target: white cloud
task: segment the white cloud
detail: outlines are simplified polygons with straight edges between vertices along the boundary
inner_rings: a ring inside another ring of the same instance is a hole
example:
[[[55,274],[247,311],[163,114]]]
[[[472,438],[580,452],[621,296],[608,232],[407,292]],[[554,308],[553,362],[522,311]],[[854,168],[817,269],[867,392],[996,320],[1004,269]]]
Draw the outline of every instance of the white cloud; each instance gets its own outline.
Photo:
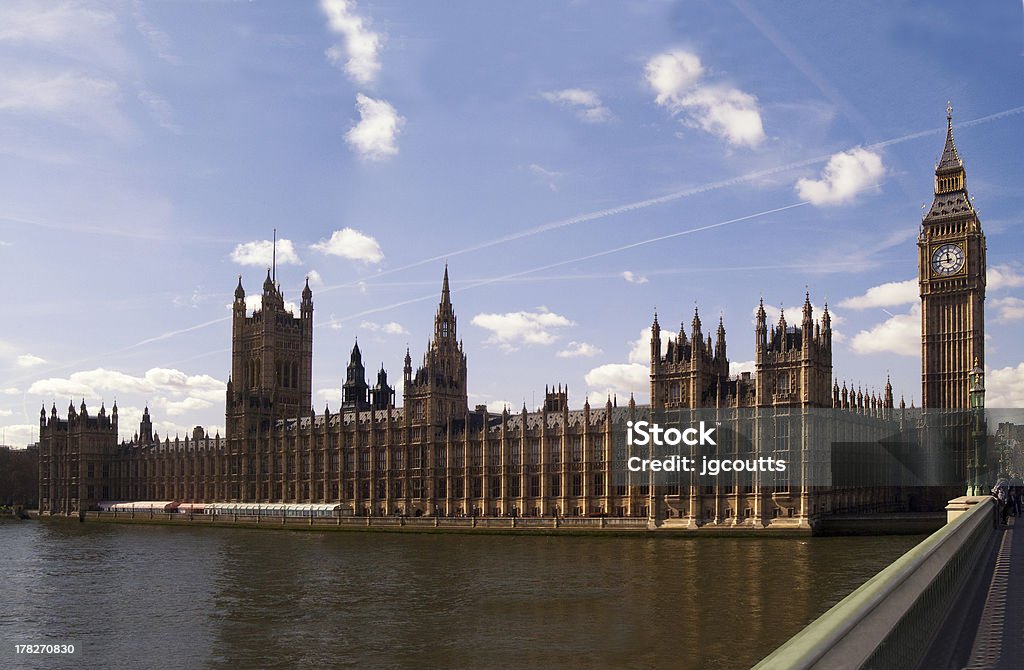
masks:
[[[561,172],[547,169],[538,164],[530,164],[529,169],[536,175],[550,179],[560,177],[564,174]]]
[[[558,352],[556,355],[563,358],[586,357],[592,357],[601,353],[601,349],[591,344],[584,342],[570,341],[564,350]]]
[[[920,299],[918,281],[914,279],[904,281],[887,283],[869,288],[864,294],[844,299],[838,304],[844,308],[858,310],[872,308],[897,306],[915,303]]]
[[[642,364],[649,367],[650,363],[650,350],[652,330],[649,326],[640,331],[638,338],[630,343],[630,349],[628,357],[629,362]],[[661,340],[661,355],[667,354],[669,340],[674,338],[675,334],[663,329]]]
[[[398,154],[397,138],[405,122],[405,118],[399,115],[393,106],[383,99],[373,99],[359,92],[357,96],[356,106],[361,119],[346,133],[345,139],[361,158],[373,161],[381,161]]]
[[[163,397],[157,397],[150,401],[151,408],[161,409],[169,416],[178,416],[208,408],[214,404],[210,401],[194,397],[187,397],[180,400],[173,400]]]
[[[105,46],[99,42],[107,41],[118,29],[117,17],[113,13],[101,11],[84,3],[65,2],[59,3],[44,3],[7,1],[0,5],[0,41],[24,45],[40,45],[56,47],[58,51],[81,55],[82,50],[92,50]]]
[[[21,391],[14,387],[9,387],[0,389],[0,394],[7,395],[20,395]]]
[[[13,414],[13,410],[0,409],[0,417],[7,417],[12,415]]]
[[[134,133],[134,126],[120,108],[121,91],[115,79],[138,68],[133,55],[125,46],[121,22],[112,8],[100,7],[100,3],[74,2],[70,1],[43,3],[20,0],[7,0],[0,4],[0,44],[8,45],[19,66],[5,63],[4,75],[0,80],[0,111],[59,122],[76,128],[105,134],[117,140],[125,140]]]
[[[610,110],[604,106],[598,94],[594,91],[576,88],[571,88],[540,93],[542,97],[549,102],[575,109],[579,119],[592,123],[601,123],[611,120],[613,116]]]
[[[28,389],[27,394],[48,397],[73,397],[94,398],[121,393],[150,395],[155,398],[170,396],[177,400],[181,397],[189,397],[212,402],[223,402],[226,384],[208,375],[189,375],[176,369],[152,368],[140,377],[113,370],[98,368],[93,370],[76,372],[65,378],[52,378],[35,381]]]
[[[0,112],[30,115],[40,115],[77,128],[93,129],[120,138],[130,133],[131,125],[119,109],[120,91],[118,84],[110,80],[91,77],[71,72],[48,74],[36,72],[7,72],[0,80]]]
[[[1024,286],[1024,275],[1019,272],[1017,268],[1009,265],[992,266],[988,269],[986,280],[987,289],[993,291],[1005,288],[1016,288]]]
[[[325,402],[339,404],[343,401],[343,391],[339,388],[326,388],[324,389],[319,389],[316,393],[317,397],[321,398]]]
[[[998,310],[997,320],[1003,322],[1024,319],[1024,300],[1014,297],[1007,297],[992,300],[991,305]]]
[[[564,175],[562,172],[551,170],[549,170],[538,164],[530,164],[529,167],[530,171],[545,181],[550,189],[553,191],[558,191],[557,180]]]
[[[502,413],[506,407],[512,412],[515,411],[515,404],[510,401],[504,400],[493,400],[486,403],[488,412],[496,414]]]
[[[14,424],[0,427],[4,434],[8,446],[23,447],[38,441],[39,437],[39,428],[38,424]]]
[[[521,311],[502,314],[484,313],[474,316],[471,323],[492,332],[484,344],[497,345],[507,352],[516,350],[520,345],[549,345],[555,342],[559,337],[551,330],[572,326],[573,322],[567,318],[540,307],[534,312]]]
[[[1024,362],[1014,367],[1012,366],[998,369],[986,368],[986,405],[991,408],[1017,408],[1024,407]]]
[[[274,243],[270,240],[259,240],[238,244],[230,255],[231,260],[237,264],[251,266],[270,267],[273,261]],[[291,264],[296,265],[303,263],[298,256],[292,241],[287,239],[277,239],[276,263],[283,265]]]
[[[329,61],[334,65],[342,68],[353,81],[360,84],[369,84],[374,80],[381,68],[378,56],[383,40],[381,35],[369,28],[369,21],[355,13],[357,3],[347,0],[321,0],[321,8],[328,20],[328,27],[330,31],[343,37],[344,44],[330,47],[326,52]]]
[[[16,362],[17,367],[22,368],[30,368],[43,364],[47,361],[40,357],[30,354],[25,354],[17,357]]]
[[[705,131],[722,138],[732,145],[755,147],[765,138],[763,126],[756,98],[752,95],[731,87],[717,86],[707,86],[699,88],[683,100],[684,104],[690,111],[692,122]]]
[[[182,62],[175,50],[174,45],[169,35],[147,20],[143,14],[141,4],[135,3],[134,11],[135,26],[139,33],[143,35],[154,51],[161,59],[173,65],[178,65]]]
[[[138,93],[138,98],[148,110],[155,121],[164,129],[176,134],[183,133],[182,127],[176,123],[174,116],[174,111],[169,102],[151,91],[143,90]]]
[[[601,106],[601,102],[599,97],[595,92],[587,90],[574,88],[560,90],[541,93],[543,97],[550,102],[570,105],[574,106],[591,107]]]
[[[377,332],[389,335],[408,335],[409,333],[402,325],[396,322],[390,322],[382,324],[369,321],[364,321],[360,324],[360,328],[373,332]]]
[[[854,351],[860,354],[885,353],[894,353],[900,355],[917,357],[921,356],[921,314],[920,305],[915,304],[909,314],[897,314],[869,329],[860,331],[854,336],[851,344]]]
[[[610,393],[626,396],[630,393],[648,395],[650,387],[650,371],[648,367],[637,363],[612,363],[599,366],[589,371],[584,378],[586,383],[592,391],[604,396]]]
[[[656,103],[675,111],[684,106],[683,101],[685,94],[697,84],[705,72],[698,55],[681,50],[673,50],[656,56],[649,60],[645,68],[645,78],[656,93]]]
[[[100,67],[110,70],[126,70],[132,66],[132,56],[121,41],[121,26],[115,12],[99,9],[100,3],[76,2],[44,3],[21,0],[5,0],[0,6],[0,43],[6,42],[18,47],[37,47],[48,56],[57,55],[68,61],[84,63],[93,69]]]
[[[754,373],[756,368],[756,361],[742,361],[740,362],[730,361],[729,374],[732,376],[737,376],[745,372]]]
[[[756,147],[766,137],[756,97],[737,88],[716,84],[708,84],[701,82],[705,71],[699,57],[693,53],[677,49],[650,58],[645,68],[645,79],[656,94],[655,102],[675,114],[683,114],[685,123],[726,140],[730,145]]]
[[[318,271],[314,269],[310,269],[306,274],[309,284],[311,288],[315,288],[322,287],[324,284],[322,277]]]
[[[187,297],[178,295],[172,298],[172,303],[177,307],[188,307],[194,309],[198,308],[207,297],[201,291],[201,287],[195,287],[191,295]]]
[[[82,98],[111,98],[117,95],[118,87],[115,82],[90,78],[69,73],[63,73],[52,77],[19,75],[6,75],[0,82],[0,111],[25,111],[37,113],[49,113],[65,111],[82,102]]]
[[[858,146],[851,150],[834,154],[830,158],[820,178],[815,180],[802,178],[797,181],[796,189],[800,197],[816,205],[836,205],[852,201],[860,193],[869,189],[876,189],[886,171],[880,155]]]
[[[622,272],[621,276],[629,283],[638,284],[644,284],[649,281],[647,277],[638,275],[629,270]]]
[[[649,366],[651,361],[650,358],[650,348],[652,333],[652,329],[648,327],[641,330],[639,337],[633,341],[629,352],[628,359],[630,363],[634,363],[643,364]],[[669,338],[662,337],[663,348],[667,348],[667,341]]]
[[[384,257],[380,245],[376,239],[352,228],[347,227],[333,232],[330,238],[311,245],[311,249],[330,255],[361,261],[367,263],[380,263]]]
[[[864,294],[844,299],[839,303],[840,307],[858,310],[872,308],[883,308],[917,303],[920,299],[918,279],[909,279],[904,281],[885,283],[868,289]],[[1024,286],[1024,276],[1014,267],[1007,265],[991,266],[987,272],[987,290],[993,291]],[[1012,310],[1006,314],[1012,314],[1014,297],[995,301],[991,304],[1002,310],[1008,306]],[[1021,318],[1010,316],[1003,318]]]

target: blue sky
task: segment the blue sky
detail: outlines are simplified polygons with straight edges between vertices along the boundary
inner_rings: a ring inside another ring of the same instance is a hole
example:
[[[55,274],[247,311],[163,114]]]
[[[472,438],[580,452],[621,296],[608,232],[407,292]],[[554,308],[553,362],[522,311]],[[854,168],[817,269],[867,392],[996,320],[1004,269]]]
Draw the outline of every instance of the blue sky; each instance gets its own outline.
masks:
[[[723,316],[736,369],[753,359],[753,311],[761,294],[770,307],[796,308],[807,286],[816,308],[828,300],[838,334],[833,360],[838,380],[880,389],[890,372],[897,394],[920,399],[915,238],[944,136],[946,100],[952,100],[957,142],[988,238],[990,274],[987,320],[990,405],[1023,406],[1024,353],[1017,335],[1024,313],[1021,134],[1024,127],[1021,5],[1008,2],[977,3],[969,12],[953,2],[801,3],[701,2],[427,3],[326,1],[321,3],[4,3],[0,10],[0,275],[6,294],[0,345],[0,430],[11,445],[35,441],[39,406],[119,401],[123,436],[129,437],[146,402],[162,434],[223,425],[223,386],[229,370],[229,304],[238,273],[250,295],[262,285],[272,228],[279,229],[278,276],[287,299],[297,300],[305,276],[312,275],[315,307],[314,405],[337,404],[338,387],[355,336],[370,367],[383,363],[397,380],[407,343],[418,362],[428,339],[446,259],[469,363],[470,402],[535,406],[546,384],[569,384],[571,406],[614,392],[647,400],[645,330],[656,306],[664,329],[687,322],[699,303],[706,333]]]

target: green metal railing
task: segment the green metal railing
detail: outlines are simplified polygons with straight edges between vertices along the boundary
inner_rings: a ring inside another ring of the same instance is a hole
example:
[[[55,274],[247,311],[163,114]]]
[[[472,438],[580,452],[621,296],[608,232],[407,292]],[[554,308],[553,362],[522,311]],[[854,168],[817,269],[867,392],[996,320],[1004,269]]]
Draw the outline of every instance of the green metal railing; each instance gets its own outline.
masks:
[[[887,668],[902,669],[915,667],[925,652],[965,579],[983,555],[996,526],[995,502],[990,498],[978,503],[964,514],[931,535],[880,572],[756,665],[755,670],[827,668]]]

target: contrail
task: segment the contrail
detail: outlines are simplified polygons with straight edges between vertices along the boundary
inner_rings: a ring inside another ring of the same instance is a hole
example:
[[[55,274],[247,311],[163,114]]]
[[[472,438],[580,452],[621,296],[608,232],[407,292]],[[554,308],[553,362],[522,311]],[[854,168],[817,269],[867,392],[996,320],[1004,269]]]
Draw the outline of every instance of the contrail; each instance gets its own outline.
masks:
[[[463,291],[522,277],[530,274],[610,255],[654,243],[742,222],[807,205],[807,200],[711,224],[654,237],[605,250],[508,274],[478,281],[467,286],[456,289],[454,291]],[[436,291],[428,295],[370,309],[333,320],[332,323],[342,323],[364,316],[427,300],[436,299]]]
[[[534,236],[545,232],[621,214],[740,184],[767,176],[827,161],[833,154],[827,154],[753,172],[658,196],[547,223],[504,236],[379,272],[374,277],[320,289],[319,293],[357,286],[381,277],[434,262]],[[612,253],[656,241],[736,222],[723,222],[699,229],[684,231],[589,256],[488,280],[459,289],[463,290],[500,281],[506,281],[522,275]],[[230,317],[225,317],[147,339],[125,348],[105,354],[110,355],[227,321]],[[1023,105],[978,118],[955,124],[953,128],[967,128],[1017,115],[1024,112]],[[942,129],[933,128],[874,143],[865,147],[871,149],[883,148],[939,133]],[[431,294],[337,319],[336,323],[437,297]],[[800,206],[807,203],[797,203],[786,208]],[[769,213],[773,210],[750,217]]]
[[[1024,112],[1024,106],[1019,106],[1013,108],[964,122],[953,124],[953,128],[957,129],[968,128],[1019,114]],[[882,141],[867,146],[867,148],[882,148],[927,136],[932,134],[936,134],[941,131],[932,129],[934,130],[921,131],[896,138]]]
[[[712,182],[663,195],[554,221],[473,245],[426,258],[380,272],[366,279],[324,288],[318,292],[323,293],[371,282],[376,278],[526,238],[550,231],[605,218],[737,185],[776,174],[828,161],[834,154],[830,153],[748,173],[739,176]],[[879,149],[939,133],[945,129],[933,128],[866,145],[867,149]],[[1005,118],[1024,112],[1024,105],[965,122],[954,124],[954,128],[966,128]]]
[[[183,329],[167,332],[157,336],[142,340],[121,350],[122,351],[138,347],[155,342],[167,339],[186,333],[201,329],[212,325],[229,321],[232,317],[223,317],[212,320]]]
[[[719,265],[702,267],[698,266],[646,269],[634,272],[645,277],[684,274],[697,274],[727,272],[739,272],[781,270],[789,269],[794,270],[802,269],[811,272],[827,272],[838,267],[851,268],[865,268],[863,261],[848,262],[836,262],[816,264],[797,263],[729,266]],[[509,278],[505,279],[500,278],[474,277],[450,280],[453,286],[496,281],[523,282],[574,281],[612,279],[623,279],[623,271],[597,272],[561,274],[549,274]],[[420,280],[375,282],[373,286],[390,288],[437,287],[437,279]]]
[[[823,96],[833,102],[849,119],[865,138],[875,135],[873,124],[833,85],[815,65],[811,62],[776,28],[772,22],[744,0],[733,0],[732,4],[799,72],[818,89]]]

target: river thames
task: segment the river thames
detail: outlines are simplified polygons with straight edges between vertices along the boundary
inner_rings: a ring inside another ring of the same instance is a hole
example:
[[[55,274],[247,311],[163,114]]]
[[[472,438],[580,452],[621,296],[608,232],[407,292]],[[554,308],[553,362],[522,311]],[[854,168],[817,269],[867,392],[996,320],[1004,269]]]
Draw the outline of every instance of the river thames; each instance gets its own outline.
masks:
[[[152,668],[349,667],[421,668],[432,667],[627,667],[738,668],[748,667],[923,538],[919,536],[780,538],[476,535],[298,531],[3,521],[0,526],[3,586],[0,590],[0,667]],[[79,653],[65,658],[14,655],[14,644],[75,643]]]

